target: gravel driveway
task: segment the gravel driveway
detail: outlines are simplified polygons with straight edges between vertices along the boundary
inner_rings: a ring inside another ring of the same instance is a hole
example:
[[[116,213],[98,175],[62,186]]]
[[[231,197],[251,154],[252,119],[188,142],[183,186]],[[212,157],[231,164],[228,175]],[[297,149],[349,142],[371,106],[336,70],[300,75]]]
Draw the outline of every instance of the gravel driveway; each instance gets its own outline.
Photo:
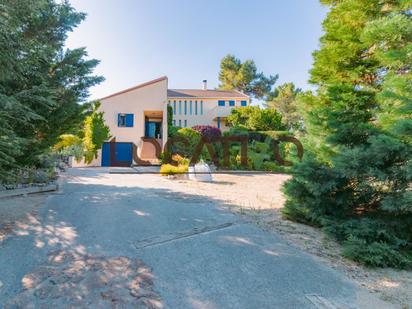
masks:
[[[64,184],[60,192],[50,195],[45,204],[29,224],[19,225],[12,236],[0,243],[0,281],[4,284],[0,289],[0,304],[6,308],[211,308],[385,308],[385,304],[363,291],[340,274],[287,243],[275,234],[266,232],[229,211],[227,201],[197,193],[183,183],[153,174],[109,174],[105,168],[70,169],[64,177]],[[245,191],[255,189],[244,187]]]

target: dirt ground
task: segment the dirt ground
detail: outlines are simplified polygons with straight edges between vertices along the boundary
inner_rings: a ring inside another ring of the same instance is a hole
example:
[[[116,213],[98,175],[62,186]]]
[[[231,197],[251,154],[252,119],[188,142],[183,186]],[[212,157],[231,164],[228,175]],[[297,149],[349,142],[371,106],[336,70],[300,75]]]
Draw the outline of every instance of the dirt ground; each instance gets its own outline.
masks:
[[[291,176],[280,174],[232,175],[227,174],[213,174],[214,183],[206,183],[183,180],[172,180],[184,186],[187,193],[208,196],[218,199],[224,200],[231,210],[243,216],[245,220],[253,222],[266,230],[273,231],[281,235],[290,243],[317,257],[334,268],[342,272],[377,295],[382,299],[392,303],[404,309],[412,308],[412,271],[400,271],[388,268],[382,269],[372,269],[361,266],[354,262],[343,258],[340,254],[340,246],[333,240],[327,237],[318,229],[283,219],[280,212],[285,200],[281,190],[282,184]]]
[[[30,223],[33,219],[37,212],[38,208],[42,206],[48,195],[47,193],[41,193],[37,194],[32,194],[25,196],[18,196],[14,197],[0,198],[0,244],[15,227],[22,224]]]

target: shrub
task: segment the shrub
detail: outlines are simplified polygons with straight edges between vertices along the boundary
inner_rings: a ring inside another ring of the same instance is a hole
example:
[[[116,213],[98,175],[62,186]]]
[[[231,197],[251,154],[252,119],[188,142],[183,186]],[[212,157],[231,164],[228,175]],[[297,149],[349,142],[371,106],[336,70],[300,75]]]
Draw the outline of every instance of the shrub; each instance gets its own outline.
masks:
[[[46,183],[50,181],[52,175],[46,171],[44,170],[39,169],[33,171],[32,176],[33,183]]]
[[[102,147],[103,143],[110,138],[110,132],[109,127],[105,124],[103,116],[104,112],[99,112],[100,102],[94,102],[91,114],[87,116],[84,122],[84,132],[83,143],[85,152],[84,157],[86,163],[91,163],[94,158],[97,158],[97,154],[98,150]]]
[[[57,151],[61,151],[66,148],[68,148],[75,145],[82,145],[82,139],[78,136],[71,134],[62,134],[64,135],[60,135],[59,140],[53,147],[53,150]]]
[[[264,161],[262,165],[262,170],[266,171],[283,173],[287,173],[289,172],[289,168],[288,167],[280,166],[277,163],[269,161]]]
[[[368,266],[377,267],[411,268],[412,261],[411,257],[401,253],[393,248],[393,247],[384,242],[374,241],[368,244],[365,239],[360,239],[356,237],[351,237],[343,243],[342,255],[364,264]]]
[[[188,169],[188,165],[180,165],[176,166],[169,164],[163,164],[160,169],[161,176],[162,175],[169,175],[182,174],[186,173]]]
[[[200,132],[190,128],[182,128],[177,131],[177,132],[176,136],[184,138],[187,142],[188,143],[177,141],[174,145],[174,152],[186,157],[190,157],[193,155],[195,148],[199,142],[201,138],[201,136]]]
[[[249,106],[245,107],[240,107],[232,109],[231,115],[227,119],[227,124],[233,127],[244,128],[253,131],[280,130],[284,129],[284,125],[282,123],[282,116],[276,110],[272,109],[262,109],[258,106]]]
[[[169,126],[168,129],[168,137],[173,137],[177,135],[179,128],[174,126]]]
[[[222,135],[221,131],[219,128],[211,126],[205,125],[197,125],[199,126],[194,126],[193,129],[197,131],[201,134],[202,137],[205,137],[208,142],[215,142],[219,140]]]
[[[177,165],[189,165],[190,160],[188,158],[181,156],[178,154],[174,154],[172,157],[173,160],[179,164]]]

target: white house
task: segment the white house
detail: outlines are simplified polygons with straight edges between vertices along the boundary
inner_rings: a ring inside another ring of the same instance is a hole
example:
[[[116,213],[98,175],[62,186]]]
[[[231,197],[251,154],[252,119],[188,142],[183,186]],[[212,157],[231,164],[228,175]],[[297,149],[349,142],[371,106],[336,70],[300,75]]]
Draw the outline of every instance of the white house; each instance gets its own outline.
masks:
[[[112,137],[110,142],[106,142],[98,154],[98,158],[91,164],[95,166],[129,166],[133,164],[138,164],[137,157],[149,161],[155,159],[156,149],[152,142],[157,142],[161,149],[167,141],[167,105],[173,106],[173,123],[180,127],[192,127],[196,125],[212,125],[226,131],[225,119],[235,106],[246,106],[250,104],[250,97],[240,92],[232,90],[209,90],[204,80],[202,89],[168,89],[168,78],[165,76],[113,94],[100,99],[101,104],[100,110],[104,112],[104,120],[109,128]]]

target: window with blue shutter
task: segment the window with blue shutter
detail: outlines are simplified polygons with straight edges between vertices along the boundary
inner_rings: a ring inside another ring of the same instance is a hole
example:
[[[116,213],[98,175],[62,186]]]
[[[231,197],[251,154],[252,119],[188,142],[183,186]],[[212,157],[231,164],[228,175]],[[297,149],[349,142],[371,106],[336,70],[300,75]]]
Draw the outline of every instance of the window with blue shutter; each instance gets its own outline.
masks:
[[[173,104],[173,114],[176,115],[176,101],[174,101]]]
[[[225,101],[223,100],[219,100],[218,102],[218,106],[225,106]]]
[[[134,114],[127,114],[119,113],[118,116],[118,127],[133,127],[134,125]]]
[[[243,100],[241,102],[241,106],[245,107],[246,105],[247,107],[247,101]]]
[[[178,112],[180,116],[182,113],[182,103],[183,102],[179,101],[179,109]]]
[[[199,102],[195,101],[195,115],[199,114],[198,113],[198,103]]]
[[[190,101],[190,115],[192,115],[192,101]]]
[[[220,117],[217,117],[217,127],[220,128]]]
[[[187,101],[184,101],[184,115],[187,115]]]
[[[235,101],[234,100],[230,100],[229,102],[229,106],[235,106]]]
[[[200,114],[203,115],[203,101],[200,101]]]

